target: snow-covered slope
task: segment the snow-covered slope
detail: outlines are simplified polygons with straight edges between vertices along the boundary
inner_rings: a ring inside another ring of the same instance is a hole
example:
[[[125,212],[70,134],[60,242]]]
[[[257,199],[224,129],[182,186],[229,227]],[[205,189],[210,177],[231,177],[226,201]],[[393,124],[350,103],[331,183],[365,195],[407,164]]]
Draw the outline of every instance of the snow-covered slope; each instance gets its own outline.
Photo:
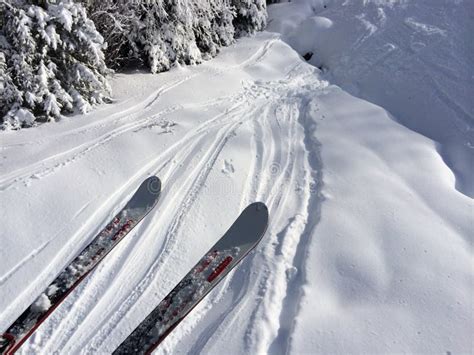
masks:
[[[474,43],[471,39],[474,28],[474,2],[467,0],[387,0],[296,0],[289,4],[280,4],[269,7],[270,19],[269,30],[283,33],[283,38],[302,55],[309,52],[314,53],[309,62],[324,69],[326,78],[352,94],[382,106],[395,116],[397,121],[437,142],[438,151],[455,175],[457,189],[474,199],[474,106],[472,102],[474,95]]]
[[[117,75],[113,85],[117,103],[100,107],[89,115],[69,118],[58,123],[1,135],[0,186],[1,219],[0,330],[5,329],[120,208],[144,177],[155,173],[163,180],[163,193],[156,208],[65,301],[22,348],[23,353],[110,353],[167,293],[221,235],[247,203],[261,199],[270,208],[270,226],[258,248],[181,323],[156,352],[189,353],[280,353],[471,352],[473,275],[473,200],[456,188],[456,176],[439,154],[438,143],[397,123],[383,108],[355,97],[324,80],[320,70],[308,64],[276,34],[267,32],[241,40],[204,65],[176,69],[159,75],[139,73]]]

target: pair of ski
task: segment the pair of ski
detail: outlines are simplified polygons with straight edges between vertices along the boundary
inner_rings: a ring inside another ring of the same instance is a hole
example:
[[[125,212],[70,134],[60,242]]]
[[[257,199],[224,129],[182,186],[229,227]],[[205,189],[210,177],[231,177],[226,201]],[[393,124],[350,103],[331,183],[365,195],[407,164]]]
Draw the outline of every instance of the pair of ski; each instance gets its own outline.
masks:
[[[113,354],[140,354],[151,353],[184,318],[213,288],[241,260],[255,247],[263,236],[268,224],[268,209],[263,203],[258,202],[250,205],[244,210],[224,235],[178,284],[119,346]],[[0,354],[14,354],[32,334],[98,264],[156,205],[161,191],[161,182],[157,177],[153,176],[146,179],[124,207],[112,220],[72,262],[67,266],[36,300],[20,316],[6,331],[0,338]]]

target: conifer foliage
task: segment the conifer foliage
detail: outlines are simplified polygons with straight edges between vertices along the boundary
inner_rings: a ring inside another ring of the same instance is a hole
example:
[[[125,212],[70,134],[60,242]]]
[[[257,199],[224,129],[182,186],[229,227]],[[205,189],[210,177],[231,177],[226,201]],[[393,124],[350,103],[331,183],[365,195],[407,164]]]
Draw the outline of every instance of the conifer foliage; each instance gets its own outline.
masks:
[[[108,46],[105,52],[107,64],[112,68],[133,67],[138,64],[150,68],[151,72],[155,73],[167,70],[175,63],[186,64],[195,64],[214,56],[219,52],[219,48],[231,44],[235,37],[253,33],[264,28],[266,23],[266,9],[265,0],[164,0],[142,1],[112,0],[104,0],[99,2],[91,2],[88,7],[90,15],[105,38]]]
[[[76,109],[86,113],[93,104],[102,102],[108,93],[108,86],[106,76],[108,72],[102,51],[104,40],[88,17],[83,5],[69,1],[62,1],[57,4],[19,0],[9,1],[0,0],[0,13],[2,25],[0,31],[0,115],[3,119],[3,129],[16,129],[21,127],[34,125],[37,120],[56,120],[62,112],[70,112]]]
[[[237,36],[252,34],[257,31],[263,30],[265,28],[267,19],[266,4],[265,0],[232,0],[232,4],[236,11],[235,17],[233,22]]]
[[[108,100],[109,95],[108,74],[117,69],[144,67],[155,73],[170,69],[175,63],[186,64],[196,64],[215,56],[221,47],[230,45],[236,37],[254,33],[266,26],[266,0],[97,0],[0,0],[0,124],[3,129],[16,129],[33,125],[37,122],[55,120],[65,113],[76,111],[86,112],[95,104]]]

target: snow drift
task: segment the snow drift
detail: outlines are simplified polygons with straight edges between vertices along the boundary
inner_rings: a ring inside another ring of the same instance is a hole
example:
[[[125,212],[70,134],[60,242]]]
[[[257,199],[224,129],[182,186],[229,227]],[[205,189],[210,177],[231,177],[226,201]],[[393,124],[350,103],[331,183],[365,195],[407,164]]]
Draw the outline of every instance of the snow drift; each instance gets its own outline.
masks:
[[[474,89],[472,82],[474,75],[474,43],[469,39],[474,29],[471,15],[474,11],[474,4],[470,1],[419,0],[399,1],[316,1],[301,0],[286,4],[274,5],[270,7],[271,22],[267,30],[282,32],[284,39],[301,54],[314,53],[308,62],[323,69],[327,79],[343,88],[352,94],[384,107],[403,125],[435,141],[439,152],[456,177],[456,189],[470,197],[474,198],[474,107],[472,100]]]

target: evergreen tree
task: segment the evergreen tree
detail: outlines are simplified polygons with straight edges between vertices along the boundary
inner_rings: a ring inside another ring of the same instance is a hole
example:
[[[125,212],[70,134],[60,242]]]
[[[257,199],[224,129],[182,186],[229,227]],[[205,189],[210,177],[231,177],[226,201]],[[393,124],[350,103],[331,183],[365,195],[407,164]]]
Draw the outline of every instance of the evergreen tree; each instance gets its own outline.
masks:
[[[265,0],[232,0],[232,4],[236,10],[236,15],[233,21],[233,23],[237,36],[241,36],[256,33],[254,32],[262,30],[265,28],[267,19],[266,4]]]
[[[5,129],[14,129],[33,125],[38,121],[56,120],[62,114],[76,110],[87,112],[92,105],[105,101],[110,91],[107,81],[108,68],[120,68],[146,66],[154,73],[168,70],[174,63],[197,64],[218,54],[221,47],[230,45],[236,37],[253,33],[264,28],[266,21],[265,0],[145,0],[139,1],[117,0],[104,0],[100,1],[82,0],[83,4],[67,0],[50,3],[45,0],[0,0],[0,124]]]
[[[102,38],[82,6],[69,0],[56,4],[50,4],[46,2],[21,0],[9,1],[0,0],[0,9],[3,25],[0,31],[0,42],[2,85],[0,113],[2,120],[2,127],[6,129],[33,125],[36,120],[55,120],[64,112],[71,112],[74,107],[85,113],[93,104],[103,102],[109,90],[106,77],[109,71],[106,67],[102,50],[104,44]]]
[[[220,47],[229,45],[233,42],[236,35],[251,34],[264,28],[266,21],[266,8],[264,0],[154,0],[134,2],[123,0],[106,0],[99,2],[92,2],[87,5],[91,17],[95,22],[99,30],[103,34],[108,45],[106,52],[106,63],[112,67],[117,68],[140,65],[148,66],[153,73],[167,70],[176,62],[183,64],[195,64],[217,55]]]

